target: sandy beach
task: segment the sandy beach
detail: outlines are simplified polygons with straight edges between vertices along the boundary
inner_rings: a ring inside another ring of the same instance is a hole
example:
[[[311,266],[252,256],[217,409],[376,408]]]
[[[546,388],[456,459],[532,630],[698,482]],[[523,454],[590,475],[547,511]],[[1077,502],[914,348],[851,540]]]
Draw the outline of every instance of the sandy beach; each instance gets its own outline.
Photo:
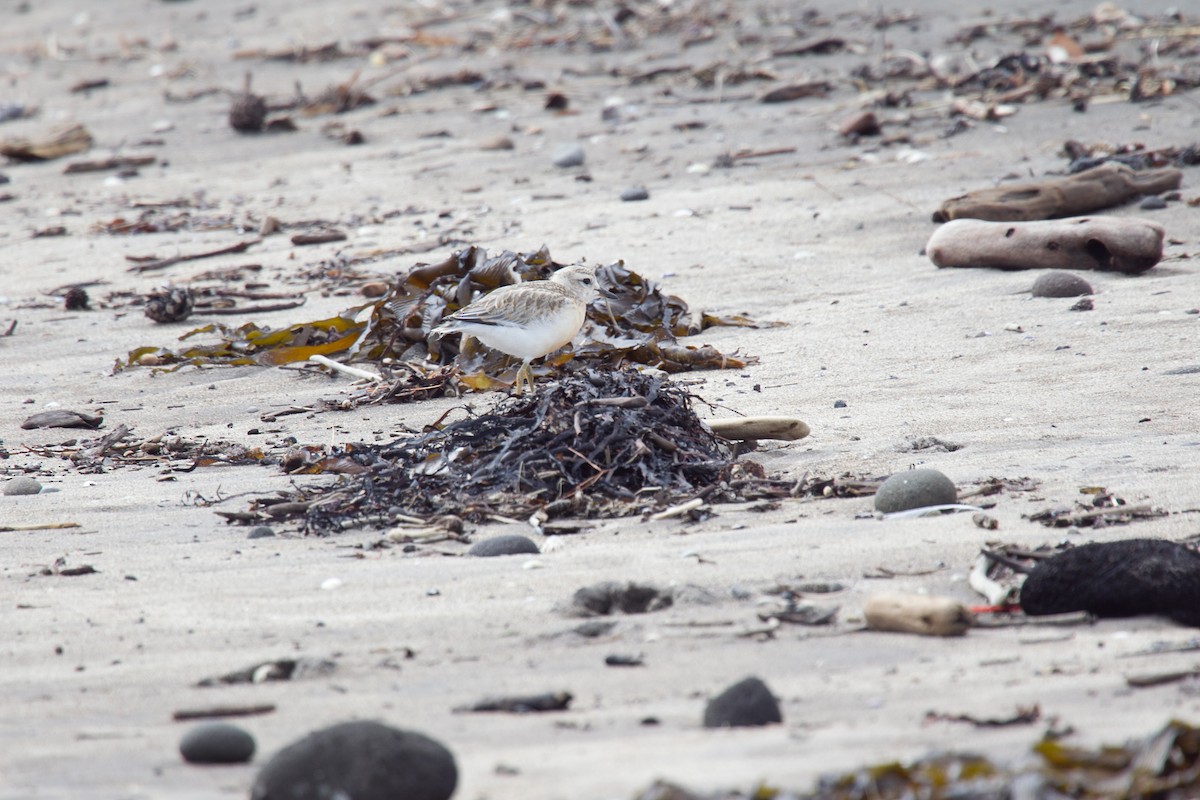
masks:
[[[636,16],[615,23],[616,4],[457,2],[403,4],[123,0],[105,5],[10,4],[0,36],[6,82],[0,100],[37,112],[0,124],[0,139],[39,135],[62,123],[83,123],[95,141],[87,153],[0,167],[0,321],[0,470],[42,482],[42,494],[0,497],[0,525],[79,525],[5,532],[0,798],[243,798],[268,757],[311,730],[350,719],[376,719],[436,737],[457,757],[460,799],[631,798],[660,778],[703,792],[768,785],[807,791],[820,775],[951,748],[1018,765],[1049,729],[1087,748],[1152,733],[1173,718],[1200,724],[1198,679],[1132,689],[1128,675],[1196,668],[1194,652],[1135,655],[1158,642],[1186,643],[1197,631],[1152,616],[1079,625],[973,629],[964,637],[941,638],[863,631],[862,603],[875,592],[929,593],[980,605],[966,578],[982,545],[1194,538],[1200,509],[1200,433],[1197,428],[1196,170],[1184,167],[1180,198],[1155,211],[1128,204],[1102,213],[1152,219],[1168,231],[1163,261],[1140,276],[1092,272],[1094,310],[1072,312],[1073,298],[1031,298],[1032,272],[936,268],[923,253],[940,202],[972,190],[1065,172],[1064,142],[1192,146],[1200,111],[1194,90],[1134,103],[1098,78],[1084,114],[1053,92],[991,122],[950,115],[953,92],[926,78],[860,78],[898,52],[986,65],[1011,52],[1044,53],[1047,27],[1007,24],[1049,16],[1064,26],[1094,14],[1092,2],[1035,3],[981,17],[965,5],[927,0],[896,9],[855,5],[808,14],[788,3],[624,3]],[[781,415],[802,418],[813,432],[800,442],[765,443],[748,456],[776,476],[884,476],[915,466],[935,467],[965,490],[993,477],[1028,486],[987,497],[997,530],[980,529],[968,515],[878,520],[871,497],[787,500],[767,509],[715,505],[706,520],[587,520],[581,533],[541,538],[527,524],[468,525],[470,540],[522,532],[543,548],[536,557],[468,558],[460,541],[401,547],[371,528],[314,538],[278,524],[275,538],[252,539],[214,512],[244,510],[252,496],[330,477],[287,475],[276,466],[183,466],[166,458],[78,465],[60,455],[126,424],[137,441],[160,436],[263,447],[391,441],[469,407],[486,411],[493,394],[280,416],[352,393],[350,378],[291,367],[113,368],[139,346],[181,348],[180,335],[211,322],[279,327],[330,316],[365,301],[360,288],[473,244],[494,252],[548,250],[559,263],[624,263],[700,310],[783,325],[709,328],[690,341],[758,360],[747,368],[678,373],[704,402],[700,416]],[[273,704],[273,712],[235,719],[259,744],[251,764],[200,768],[180,760],[178,710]],[[299,308],[158,324],[143,316],[139,298],[168,283],[303,296]],[[610,632],[587,639],[563,609],[577,589],[609,579],[676,589],[674,606],[648,615],[614,616]],[[706,700],[747,675],[762,677],[781,701],[783,725],[710,731],[700,725]],[[754,632],[777,584],[802,581],[841,582],[844,591],[805,599],[840,608],[835,625]],[[1089,503],[1088,486],[1166,513],[1123,526],[1051,529],[1027,518],[1048,507]],[[273,659],[329,659],[337,669],[303,680],[197,688],[197,682]],[[228,126],[229,107],[249,71],[254,90],[299,130],[246,136]],[[574,695],[568,710],[540,715],[456,713],[485,696],[563,691]],[[350,81],[377,101],[344,113],[307,117],[284,106]],[[284,226],[241,252],[132,273],[133,258],[200,253],[255,239],[268,216]],[[104,415],[100,429],[20,428],[28,415],[54,408]],[[64,172],[68,162],[137,155],[155,157],[122,178],[116,170]],[[1036,705],[1033,724],[987,727],[927,718],[927,712],[1004,718]],[[840,137],[838,125],[867,107],[882,119],[884,137]],[[820,96],[765,104],[767,90],[826,81]],[[1126,33],[1112,47],[1131,59],[1171,37]],[[1195,37],[1162,61],[1195,75]],[[298,247],[293,234],[330,227],[346,240]],[[91,308],[68,311],[55,291],[84,284]],[[786,45],[832,38],[833,52],[778,56]],[[562,169],[551,162],[562,144],[584,148],[584,165]],[[610,654],[641,655],[644,667],[606,667]],[[175,230],[110,233],[134,219]],[[1154,1],[1135,13],[1157,21],[1170,4]],[[1082,41],[1100,40],[1102,29],[1067,28]],[[927,436],[958,447],[913,450]],[[545,108],[554,92],[568,98],[566,112]],[[240,267],[234,282],[202,277]],[[620,200],[635,185],[648,200]],[[974,25],[988,34],[953,40]]]

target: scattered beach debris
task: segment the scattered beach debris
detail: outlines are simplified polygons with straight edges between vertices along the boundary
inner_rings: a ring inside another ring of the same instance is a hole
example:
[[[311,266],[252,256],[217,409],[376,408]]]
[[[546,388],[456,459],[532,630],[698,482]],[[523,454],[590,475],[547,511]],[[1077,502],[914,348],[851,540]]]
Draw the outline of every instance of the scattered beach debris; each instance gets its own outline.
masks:
[[[485,698],[473,704],[455,709],[457,713],[512,713],[519,714],[562,711],[567,710],[573,698],[569,692],[553,692],[533,695],[517,695]]]
[[[215,345],[193,345],[174,351],[152,345],[131,350],[122,367],[145,366],[176,369],[185,365],[277,365],[306,361],[314,354],[387,365],[400,376],[355,402],[407,402],[438,394],[505,388],[512,380],[496,376],[516,372],[511,357],[485,347],[461,353],[453,340],[442,340],[431,350],[430,332],[445,318],[492,288],[522,280],[544,279],[563,265],[553,262],[545,248],[534,253],[505,252],[490,258],[482,248],[470,247],[438,263],[417,265],[396,282],[385,296],[331,318],[301,323],[275,331],[248,322],[237,328],[211,325],[185,334],[186,339],[204,333],[219,333],[223,340]],[[618,262],[596,268],[602,284],[615,291],[617,296],[592,305],[578,341],[533,370],[539,377],[575,361],[618,368],[626,364],[643,364],[670,372],[697,369],[740,369],[757,359],[725,355],[710,346],[682,345],[676,339],[694,335],[711,326],[763,327],[743,316],[691,315],[685,302],[661,291],[658,286]],[[155,268],[175,258],[132,268],[140,271]],[[238,244],[244,249],[258,240]],[[452,360],[455,370],[444,369]]]
[[[46,161],[89,150],[93,143],[92,135],[85,126],[76,123],[59,125],[43,135],[30,138],[24,137],[11,137],[0,141],[0,154],[14,161],[27,162]]]
[[[1165,230],[1161,225],[1144,219],[1124,217],[1078,217],[1069,219],[1020,222],[994,222],[972,219],[958,219],[945,223],[933,233],[926,247],[929,258],[937,267],[973,267],[1009,270],[1036,269],[1064,269],[1112,271],[1134,274],[1149,270],[1162,259]]]
[[[273,681],[303,680],[328,676],[336,670],[337,666],[334,661],[309,657],[299,657],[273,660],[254,664],[239,670],[221,675],[200,680],[195,685],[199,687],[210,687],[237,684],[256,684]]]
[[[1159,800],[1186,800],[1200,791],[1200,729],[1174,719],[1149,736],[1129,740],[1124,745],[1107,745],[1093,749],[1070,745],[1049,734],[1031,748],[1038,760],[1007,767],[975,753],[938,753],[906,763],[896,761],[873,764],[849,772],[823,777],[811,791],[789,790],[763,785],[740,792],[697,793],[662,780],[636,795],[637,800],[722,800],[729,797],[774,798],[785,800],[901,800],[914,797],[950,797],[977,798],[1008,797],[1017,786],[1030,797],[1069,797],[1081,800],[1106,800],[1110,798],[1155,798]]]
[[[187,287],[168,286],[150,293],[146,298],[144,304],[144,315],[157,323],[170,323],[184,321],[191,315],[195,305],[194,293]]]
[[[673,592],[652,585],[611,581],[606,581],[578,589],[574,594],[566,610],[569,615],[582,617],[605,616],[617,613],[628,614],[641,614],[655,612],[672,606],[674,601]]]
[[[94,429],[102,427],[104,422],[104,417],[100,415],[64,409],[54,409],[36,413],[26,418],[21,424],[21,428],[28,430],[42,428],[79,428]]]
[[[1020,707],[1012,715],[1005,717],[980,717],[970,714],[954,714],[932,711],[927,711],[924,720],[925,724],[936,722],[960,722],[967,723],[979,728],[994,728],[1033,724],[1041,719],[1041,709],[1037,704],[1029,707]]]
[[[1182,180],[1182,171],[1170,167],[1137,171],[1122,163],[1108,162],[1094,168],[1068,176],[1047,178],[1040,181],[1007,184],[974,192],[946,200],[933,216],[933,221],[942,223],[962,219],[971,219],[1002,222],[1030,221],[1079,216],[1119,205],[1143,195],[1156,194],[1179,188]]]
[[[950,598],[926,595],[888,593],[871,595],[864,605],[863,611],[867,626],[871,630],[896,632],[938,636],[959,636],[965,634],[973,621],[972,614],[960,603]]]
[[[172,715],[173,721],[189,721],[201,719],[215,719],[231,717],[254,716],[272,713],[276,710],[276,704],[266,704],[232,705],[222,705],[176,710]]]
[[[350,444],[314,450],[312,473],[326,471],[319,464],[356,464],[339,483],[299,486],[292,494],[253,501],[254,510],[270,515],[275,504],[291,502],[306,531],[324,534],[367,522],[383,524],[400,509],[410,517],[428,518],[450,513],[477,523],[495,516],[524,519],[539,511],[548,519],[563,516],[594,518],[649,513],[685,502],[720,503],[784,497],[801,488],[796,482],[769,478],[757,463],[733,460],[727,444],[713,435],[691,409],[692,395],[669,379],[631,371],[609,372],[587,369],[554,382],[541,384],[525,396],[502,399],[488,412],[440,426],[423,434],[385,444]]]

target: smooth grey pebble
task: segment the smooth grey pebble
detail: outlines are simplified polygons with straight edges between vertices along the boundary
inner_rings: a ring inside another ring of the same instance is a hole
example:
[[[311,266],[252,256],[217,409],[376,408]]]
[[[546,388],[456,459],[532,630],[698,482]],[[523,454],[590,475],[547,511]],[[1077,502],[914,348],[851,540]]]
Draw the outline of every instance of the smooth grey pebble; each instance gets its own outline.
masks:
[[[268,526],[257,526],[249,531],[247,538],[253,539],[276,537],[276,534],[272,528]]]
[[[1151,195],[1144,198],[1138,206],[1143,210],[1160,210],[1167,207],[1167,203],[1162,197],[1155,195]]]
[[[839,400],[834,401],[833,408],[846,408],[847,404],[845,400]]]
[[[782,722],[782,713],[777,699],[763,681],[756,677],[748,677],[729,687],[720,694],[709,701],[704,711],[703,724],[706,728],[763,726]]]
[[[1035,281],[1030,291],[1034,297],[1052,298],[1075,297],[1093,294],[1093,289],[1089,282],[1074,273],[1060,270],[1053,270],[1040,275]]]
[[[875,507],[878,512],[889,513],[937,505],[957,503],[957,491],[953,482],[944,474],[934,469],[921,468],[893,474],[882,483],[875,495]]]
[[[510,534],[497,536],[477,542],[469,548],[468,555],[480,557],[490,557],[520,554],[539,554],[540,550],[535,542],[524,535]]]
[[[620,199],[627,202],[634,201],[641,201],[649,199],[649,192],[645,187],[639,186],[635,186],[626,189],[620,193]]]
[[[4,484],[3,490],[3,494],[8,496],[29,495],[37,494],[42,491],[43,487],[40,482],[27,476],[20,476],[11,479]]]
[[[553,164],[558,167],[565,168],[580,166],[585,163],[585,153],[582,147],[576,144],[565,144],[557,147],[554,152],[553,157]]]
[[[246,731],[234,725],[220,722],[211,722],[198,725],[186,733],[181,739],[179,750],[185,761],[196,764],[227,764],[244,763],[250,761],[256,749],[255,739]]]
[[[457,786],[458,773],[454,755],[440,743],[420,733],[394,728],[375,721],[353,721],[321,729],[286,747],[270,759],[258,774],[252,789],[251,800],[325,800],[342,797],[357,800],[448,800]]]

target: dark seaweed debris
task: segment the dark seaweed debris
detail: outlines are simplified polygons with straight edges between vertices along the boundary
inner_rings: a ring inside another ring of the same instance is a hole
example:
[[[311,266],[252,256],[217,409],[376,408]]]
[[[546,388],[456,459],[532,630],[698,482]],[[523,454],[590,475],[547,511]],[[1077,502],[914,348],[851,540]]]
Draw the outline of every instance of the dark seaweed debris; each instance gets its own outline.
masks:
[[[756,800],[907,800],[918,797],[933,800],[994,800],[1017,797],[1075,798],[1079,800],[1191,800],[1200,790],[1200,729],[1174,719],[1153,735],[1133,740],[1122,746],[1107,746],[1092,750],[1069,746],[1047,737],[1032,748],[1042,761],[1023,765],[1020,769],[1009,769],[980,755],[961,753],[935,754],[908,764],[896,762],[877,764],[822,780],[816,790],[803,792],[783,790],[761,785],[747,792],[695,793],[677,785],[660,781],[637,795],[637,800],[730,800],[735,797]]]
[[[1113,542],[1086,544],[1063,551],[1040,563],[1032,570],[1021,589],[1021,605],[1026,614],[1037,615],[1086,611],[1101,617],[1127,617],[1148,614],[1162,614],[1181,624],[1200,627],[1200,554],[1186,546],[1165,540],[1131,539]]]
[[[608,372],[588,369],[555,382],[539,384],[531,395],[502,400],[490,411],[411,438],[384,445],[353,445],[331,451],[366,468],[330,486],[302,488],[305,530],[322,533],[402,514],[426,517],[451,513],[478,523],[493,515],[523,518],[540,510],[548,517],[619,517],[664,507],[699,496],[712,503],[789,496],[795,482],[768,480],[759,465],[735,461],[727,443],[713,435],[691,409],[692,396],[668,379],[634,371]]]

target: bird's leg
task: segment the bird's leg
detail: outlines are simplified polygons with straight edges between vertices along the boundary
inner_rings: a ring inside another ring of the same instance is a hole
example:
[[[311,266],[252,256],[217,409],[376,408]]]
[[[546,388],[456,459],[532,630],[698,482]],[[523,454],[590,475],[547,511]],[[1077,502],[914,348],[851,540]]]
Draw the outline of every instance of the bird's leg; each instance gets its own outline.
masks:
[[[521,396],[523,392],[523,384],[527,384],[532,392],[533,388],[533,381],[530,369],[530,363],[527,359],[518,370],[514,386],[514,392],[515,396]]]

